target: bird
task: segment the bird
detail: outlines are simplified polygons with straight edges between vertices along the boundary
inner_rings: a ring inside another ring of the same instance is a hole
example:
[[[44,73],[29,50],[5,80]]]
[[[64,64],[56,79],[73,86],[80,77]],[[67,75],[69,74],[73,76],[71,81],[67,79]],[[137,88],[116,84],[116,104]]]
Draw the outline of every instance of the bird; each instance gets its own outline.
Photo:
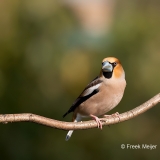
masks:
[[[78,122],[82,120],[82,119],[86,117],[90,117],[96,121],[97,125],[98,128],[102,129],[102,123],[98,117],[104,115],[118,105],[121,100],[123,96],[124,92],[126,86],[125,73],[120,61],[117,58],[113,57],[107,57],[102,60],[102,64],[99,76],[98,76],[89,83],[78,97],[71,106],[70,109],[62,116],[64,117],[70,113],[73,112],[72,121],[74,122]],[[69,131],[66,136],[66,141],[68,141],[72,135],[73,131],[74,130],[69,130]]]

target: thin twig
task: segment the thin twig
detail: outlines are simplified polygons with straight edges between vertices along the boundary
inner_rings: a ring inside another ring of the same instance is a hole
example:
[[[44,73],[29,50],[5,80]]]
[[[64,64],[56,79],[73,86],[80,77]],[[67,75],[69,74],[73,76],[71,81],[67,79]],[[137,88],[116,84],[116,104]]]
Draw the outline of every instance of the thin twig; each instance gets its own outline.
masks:
[[[91,120],[92,121],[76,122],[78,123],[72,122],[68,122],[60,121],[44,117],[30,113],[23,113],[19,114],[1,114],[0,117],[0,123],[2,123],[6,124],[9,122],[32,122],[44,125],[58,129],[68,130],[72,130],[87,129],[93,128],[97,127],[97,123],[95,121]],[[138,115],[143,113],[156,105],[160,102],[160,93],[159,93],[152,98],[141,105],[129,111],[123,113],[116,117],[111,115],[106,118],[101,118],[102,124],[105,125],[109,125],[114,124],[128,120],[133,118],[134,117],[138,116]]]

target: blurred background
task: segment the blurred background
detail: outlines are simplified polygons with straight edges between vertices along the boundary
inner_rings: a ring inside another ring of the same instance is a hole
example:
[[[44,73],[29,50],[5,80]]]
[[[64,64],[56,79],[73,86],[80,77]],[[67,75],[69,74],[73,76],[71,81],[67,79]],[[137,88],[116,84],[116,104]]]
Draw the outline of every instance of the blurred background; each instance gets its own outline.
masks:
[[[62,116],[69,108],[73,102],[88,83],[99,74],[102,58],[112,56],[118,57],[122,63],[126,73],[127,86],[124,97],[119,106],[108,114],[117,112],[121,113],[129,110],[141,104],[159,92],[160,73],[159,75],[160,61],[160,1],[154,0],[125,0],[121,1],[115,0],[88,1],[79,0],[75,1],[71,0],[47,0],[43,1],[35,0],[0,0],[0,7],[1,12],[0,17],[0,114],[19,113],[32,113],[63,121],[70,121],[72,114],[63,119]],[[32,123],[18,123],[0,124],[0,154],[2,159],[28,160],[37,159],[77,159],[75,160],[112,159],[156,159],[160,158],[160,118],[159,120],[160,104],[156,107],[135,118],[125,122],[108,127],[104,127],[102,131],[98,129],[83,130],[75,131],[70,141],[66,142],[65,138],[67,131],[58,130]],[[157,149],[153,150],[141,149],[137,150],[131,149],[120,149],[121,144],[149,144],[158,145]]]

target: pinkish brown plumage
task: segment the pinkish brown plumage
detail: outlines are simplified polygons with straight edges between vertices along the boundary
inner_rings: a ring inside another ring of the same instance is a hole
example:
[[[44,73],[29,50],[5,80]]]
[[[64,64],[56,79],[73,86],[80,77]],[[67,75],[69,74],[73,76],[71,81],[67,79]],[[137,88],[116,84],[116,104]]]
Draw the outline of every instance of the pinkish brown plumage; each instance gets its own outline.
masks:
[[[122,98],[126,85],[125,77],[125,73],[122,66],[120,62],[117,58],[113,57],[109,57],[102,60],[102,67],[100,73],[101,74],[97,77],[89,84],[87,86],[76,100],[68,111],[64,115],[65,117],[68,113],[73,112],[73,121],[76,122],[80,121],[84,117],[90,117],[94,119],[97,123],[98,128],[102,129],[102,125],[98,117],[105,114],[118,105]],[[66,137],[66,140],[70,140],[69,139],[74,131],[72,130],[70,131],[69,131]]]

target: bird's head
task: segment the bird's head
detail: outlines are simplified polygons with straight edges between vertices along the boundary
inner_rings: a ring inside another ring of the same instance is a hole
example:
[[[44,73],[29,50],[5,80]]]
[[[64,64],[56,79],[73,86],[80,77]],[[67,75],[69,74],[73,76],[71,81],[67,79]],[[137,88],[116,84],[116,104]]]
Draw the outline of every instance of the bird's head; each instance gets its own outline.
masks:
[[[108,58],[104,58],[102,62],[102,67],[101,76],[105,76],[104,77],[109,79],[112,78],[125,78],[125,74],[122,66],[120,62],[117,58],[113,57],[106,57]]]

